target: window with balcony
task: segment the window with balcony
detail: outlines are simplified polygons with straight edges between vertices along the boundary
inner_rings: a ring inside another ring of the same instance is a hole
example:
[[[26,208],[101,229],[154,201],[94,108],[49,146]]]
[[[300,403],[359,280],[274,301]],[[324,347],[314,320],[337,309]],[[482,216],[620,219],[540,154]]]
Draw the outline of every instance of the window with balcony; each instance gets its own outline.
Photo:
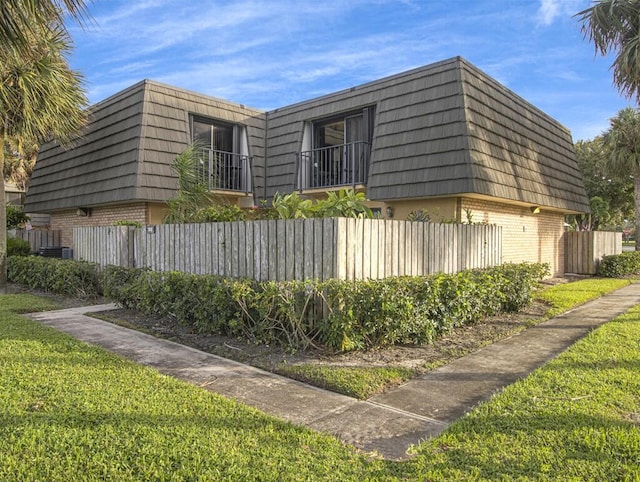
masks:
[[[191,124],[192,142],[196,143],[200,156],[200,174],[210,190],[225,190],[247,192],[251,192],[250,161],[246,138],[246,132],[243,127],[215,120],[197,116],[191,116]]]
[[[368,107],[361,110],[309,123],[306,128],[303,143],[303,151],[299,154],[298,165],[298,189],[309,189],[339,186],[353,186],[366,184],[373,133],[373,107]]]

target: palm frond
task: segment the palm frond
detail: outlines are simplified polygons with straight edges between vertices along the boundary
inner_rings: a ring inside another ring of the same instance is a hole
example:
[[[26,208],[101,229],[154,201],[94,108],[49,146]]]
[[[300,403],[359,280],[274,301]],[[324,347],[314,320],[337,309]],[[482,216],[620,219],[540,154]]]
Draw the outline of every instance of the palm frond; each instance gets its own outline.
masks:
[[[53,22],[59,25],[64,25],[64,17],[68,15],[75,19],[80,25],[84,25],[91,20],[87,7],[87,3],[83,0],[1,0],[0,5],[0,44],[13,46],[21,48],[27,46],[30,37],[38,33],[37,28],[41,25],[49,25]]]
[[[604,55],[611,53],[615,54],[614,60],[611,66],[613,73],[613,82],[622,94],[628,98],[634,97],[640,101],[640,2],[636,0],[601,0],[596,2],[590,7],[576,14],[576,18],[582,23],[581,30],[585,38],[593,43],[597,54]]]

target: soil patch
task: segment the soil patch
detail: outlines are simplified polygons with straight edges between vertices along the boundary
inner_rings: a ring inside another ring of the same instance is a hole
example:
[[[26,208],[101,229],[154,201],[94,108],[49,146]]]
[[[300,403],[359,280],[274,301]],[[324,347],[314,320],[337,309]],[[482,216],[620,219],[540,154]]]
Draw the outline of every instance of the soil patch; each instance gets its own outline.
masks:
[[[400,366],[413,369],[420,373],[444,364],[496,341],[512,335],[542,320],[549,306],[539,302],[535,302],[521,313],[505,314],[485,319],[478,323],[457,329],[431,344],[418,346],[414,345],[393,346],[373,350],[336,353],[314,349],[310,349],[293,353],[278,346],[260,344],[244,339],[195,332],[191,327],[177,323],[174,319],[151,317],[134,310],[122,309],[90,314],[99,318],[130,328],[138,330],[210,353],[252,365],[269,371],[278,372],[283,365],[300,364],[318,364],[345,367],[361,367]]]

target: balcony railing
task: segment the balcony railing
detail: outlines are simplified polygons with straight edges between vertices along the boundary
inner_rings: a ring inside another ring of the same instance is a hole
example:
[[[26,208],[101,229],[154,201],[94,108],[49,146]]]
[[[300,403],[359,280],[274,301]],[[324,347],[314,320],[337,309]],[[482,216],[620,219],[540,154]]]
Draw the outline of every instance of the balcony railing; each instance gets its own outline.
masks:
[[[299,153],[297,165],[297,189],[308,189],[338,186],[353,186],[366,184],[371,147],[369,143],[362,141],[345,144],[319,148]]]
[[[200,156],[200,167],[199,174],[204,184],[208,186],[208,191],[219,190],[225,190],[248,193],[252,192],[251,179],[251,170],[252,158],[248,156],[235,153],[206,149],[199,150]]]

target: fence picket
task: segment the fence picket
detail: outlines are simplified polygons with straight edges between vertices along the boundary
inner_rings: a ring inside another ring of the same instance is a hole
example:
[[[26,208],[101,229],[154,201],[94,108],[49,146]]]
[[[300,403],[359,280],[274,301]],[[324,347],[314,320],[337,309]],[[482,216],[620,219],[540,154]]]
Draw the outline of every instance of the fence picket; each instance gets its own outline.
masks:
[[[375,278],[403,275],[423,275],[439,271],[452,272],[466,268],[483,267],[499,264],[502,254],[502,232],[499,226],[441,224],[387,220],[337,218],[331,219],[268,220],[244,222],[211,223],[199,225],[159,225],[151,229],[120,226],[74,228],[75,257],[103,265],[112,264],[150,268],[159,271],[179,270],[201,274],[207,273],[236,277],[249,277],[259,280],[278,280],[338,277],[342,279]],[[599,239],[592,249],[594,256],[610,246]],[[566,248],[567,259],[572,258],[571,248]],[[568,245],[572,238],[566,237]]]

